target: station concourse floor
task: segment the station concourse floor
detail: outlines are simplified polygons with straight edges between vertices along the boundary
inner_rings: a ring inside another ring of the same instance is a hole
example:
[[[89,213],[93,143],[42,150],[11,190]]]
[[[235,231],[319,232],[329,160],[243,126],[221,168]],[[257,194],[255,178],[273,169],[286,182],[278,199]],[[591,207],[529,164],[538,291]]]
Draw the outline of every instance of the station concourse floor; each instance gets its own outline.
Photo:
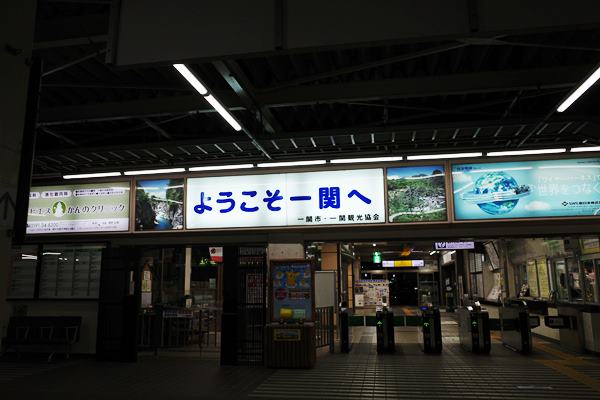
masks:
[[[213,399],[400,399],[600,399],[600,357],[587,354],[577,354],[561,349],[559,345],[534,337],[534,353],[526,357],[503,347],[495,331],[490,355],[471,355],[460,348],[455,315],[443,313],[442,325],[444,347],[442,354],[422,354],[417,339],[417,331],[415,327],[396,328],[396,354],[377,355],[374,327],[353,327],[353,350],[348,354],[319,351],[316,368],[309,370],[268,369],[263,367],[219,367],[216,360],[197,359],[192,356],[179,356],[168,354],[141,356],[137,364],[97,362],[91,359],[74,359],[63,362],[59,355],[51,365],[25,357],[20,361],[12,358],[0,358],[0,399]]]

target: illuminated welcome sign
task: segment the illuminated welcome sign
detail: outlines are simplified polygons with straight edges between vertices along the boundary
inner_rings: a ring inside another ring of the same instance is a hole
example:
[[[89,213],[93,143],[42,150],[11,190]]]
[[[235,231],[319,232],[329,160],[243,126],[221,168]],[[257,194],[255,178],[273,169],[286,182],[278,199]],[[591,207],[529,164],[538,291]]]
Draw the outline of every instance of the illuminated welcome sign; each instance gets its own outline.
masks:
[[[600,215],[600,157],[587,159],[573,159],[473,164],[463,164],[453,165],[452,171],[455,219],[460,220],[528,218],[537,217],[564,217]]]
[[[199,178],[187,179],[186,211],[186,227],[190,229],[247,227],[339,225],[350,224],[376,224],[385,222],[384,185],[383,169],[362,169],[360,170],[311,172]]]

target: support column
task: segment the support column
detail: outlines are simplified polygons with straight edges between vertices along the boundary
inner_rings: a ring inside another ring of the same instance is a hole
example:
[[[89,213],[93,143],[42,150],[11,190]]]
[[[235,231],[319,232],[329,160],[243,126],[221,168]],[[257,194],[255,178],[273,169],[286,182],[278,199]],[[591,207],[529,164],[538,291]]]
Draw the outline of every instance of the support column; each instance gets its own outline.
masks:
[[[6,299],[8,284],[8,276],[11,263],[11,250],[15,203],[19,174],[21,147],[25,117],[30,63],[33,42],[36,0],[24,0],[16,2],[0,2],[0,169],[0,327],[6,325],[9,315],[9,308]]]

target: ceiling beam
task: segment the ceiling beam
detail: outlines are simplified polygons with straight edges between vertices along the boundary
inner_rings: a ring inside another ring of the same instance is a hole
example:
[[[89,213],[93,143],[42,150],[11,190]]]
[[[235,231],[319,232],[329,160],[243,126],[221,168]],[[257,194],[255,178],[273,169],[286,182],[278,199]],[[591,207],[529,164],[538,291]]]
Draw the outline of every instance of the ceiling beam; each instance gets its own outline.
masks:
[[[107,42],[109,36],[104,34],[105,35],[97,35],[77,37],[68,38],[56,40],[51,40],[38,42],[34,42],[33,46],[33,50],[39,50],[55,48],[64,47],[75,46],[88,45],[101,44]]]
[[[512,91],[568,88],[574,85],[592,69],[593,65],[505,71],[495,71],[402,79],[321,85],[299,86],[257,94],[255,100],[264,107],[286,107],[312,104],[422,97],[458,94],[502,92]],[[109,103],[103,103],[47,108],[41,108],[39,120],[42,125],[47,125],[93,121],[113,120],[185,113],[190,112],[215,112],[199,95],[183,95]],[[216,95],[230,111],[245,109],[244,103],[239,96],[228,91],[216,91]]]
[[[162,136],[168,139],[172,139],[172,136],[162,128],[147,118],[142,118],[142,121],[149,127],[157,132]]]
[[[247,109],[252,110],[253,114],[264,130],[270,134],[274,134],[283,130],[279,123],[269,109],[258,102],[255,95],[256,89],[244,72],[236,62],[232,60],[230,61],[216,61],[212,64],[243,102]]]

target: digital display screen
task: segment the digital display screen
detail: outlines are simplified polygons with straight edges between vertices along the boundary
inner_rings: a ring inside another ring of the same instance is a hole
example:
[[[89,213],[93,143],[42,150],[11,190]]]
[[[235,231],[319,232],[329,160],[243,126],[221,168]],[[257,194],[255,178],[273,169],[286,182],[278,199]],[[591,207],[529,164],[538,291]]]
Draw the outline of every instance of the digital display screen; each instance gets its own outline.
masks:
[[[452,166],[452,173],[455,220],[472,220],[559,217],[592,216],[600,215],[600,157],[587,159],[572,159],[472,164],[457,164]]]

